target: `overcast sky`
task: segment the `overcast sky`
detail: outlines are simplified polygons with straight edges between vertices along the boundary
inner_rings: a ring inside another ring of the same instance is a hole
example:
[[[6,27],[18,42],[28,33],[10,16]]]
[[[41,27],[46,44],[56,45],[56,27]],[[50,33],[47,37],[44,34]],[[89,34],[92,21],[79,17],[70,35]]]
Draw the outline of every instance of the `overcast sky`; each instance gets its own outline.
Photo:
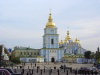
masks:
[[[42,48],[42,37],[44,33],[44,28],[48,20],[49,10],[50,9],[52,9],[52,13],[54,21],[55,22],[58,29],[59,36],[59,40],[64,40],[66,35],[67,30],[69,30],[72,38],[73,40],[77,37],[80,41],[83,48],[88,49],[86,50],[96,51],[97,47],[100,46],[100,0],[0,0],[0,44],[4,44],[7,48],[12,48],[15,46],[23,46],[35,48]]]

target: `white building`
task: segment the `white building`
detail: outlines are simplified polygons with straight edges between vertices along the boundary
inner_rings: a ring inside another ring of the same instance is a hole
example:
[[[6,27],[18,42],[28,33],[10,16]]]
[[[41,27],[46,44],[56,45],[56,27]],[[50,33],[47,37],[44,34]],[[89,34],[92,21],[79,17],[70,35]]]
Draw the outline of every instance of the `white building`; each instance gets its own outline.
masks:
[[[5,53],[5,49],[3,45],[2,46],[2,51],[1,55],[3,60],[9,60],[9,56]]]

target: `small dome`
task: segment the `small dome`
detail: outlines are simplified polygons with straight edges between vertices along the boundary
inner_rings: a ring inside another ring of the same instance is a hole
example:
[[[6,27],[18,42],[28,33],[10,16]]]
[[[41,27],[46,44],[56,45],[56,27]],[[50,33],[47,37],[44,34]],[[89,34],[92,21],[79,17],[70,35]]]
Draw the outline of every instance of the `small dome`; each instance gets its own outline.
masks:
[[[62,40],[58,43],[60,44],[64,44],[63,40]]]
[[[76,43],[80,44],[80,39],[79,41],[76,37],[75,42]]]
[[[65,42],[67,42],[71,40],[70,33],[69,35],[69,31],[67,31],[67,35],[65,39]]]

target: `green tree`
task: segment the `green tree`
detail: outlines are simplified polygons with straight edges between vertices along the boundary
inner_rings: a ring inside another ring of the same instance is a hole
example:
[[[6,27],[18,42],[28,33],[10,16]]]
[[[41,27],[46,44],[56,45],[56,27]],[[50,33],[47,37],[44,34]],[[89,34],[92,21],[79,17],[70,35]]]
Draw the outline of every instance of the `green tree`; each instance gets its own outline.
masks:
[[[91,59],[91,51],[86,51],[84,55],[84,56],[87,60],[87,64],[88,63],[88,59]]]
[[[20,58],[18,57],[12,57],[11,59],[11,63],[12,62],[16,64],[19,64],[20,62]]]
[[[86,51],[84,55],[85,58],[90,59],[91,57],[91,51]]]

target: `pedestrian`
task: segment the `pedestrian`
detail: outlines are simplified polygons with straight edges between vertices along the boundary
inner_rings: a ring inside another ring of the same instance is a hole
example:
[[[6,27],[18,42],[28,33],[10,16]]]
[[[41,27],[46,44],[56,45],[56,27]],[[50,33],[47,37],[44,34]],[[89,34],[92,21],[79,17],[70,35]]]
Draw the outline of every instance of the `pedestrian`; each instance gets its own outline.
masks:
[[[56,66],[53,68],[56,69]]]
[[[33,68],[32,70],[32,75],[33,73]]]
[[[29,70],[29,65],[28,68]]]
[[[88,71],[88,75],[90,75],[90,71]]]
[[[34,70],[34,65],[33,68]]]
[[[24,65],[25,67],[25,63],[24,61]]]
[[[42,68],[41,70],[41,75],[42,75]]]
[[[58,75],[60,75],[59,70],[58,68],[57,73],[58,71]]]
[[[17,68],[18,70],[18,65]]]
[[[87,71],[85,69],[85,75],[87,74]]]
[[[32,68],[32,64],[31,62],[31,66]]]
[[[52,70],[51,68],[51,72],[52,74]]]
[[[45,72],[45,65],[44,67],[44,74]]]
[[[24,69],[22,69],[22,73],[24,74]]]
[[[68,70],[66,70],[66,75],[68,75]]]
[[[49,75],[51,75],[51,70],[49,70]]]
[[[75,71],[75,75],[77,75],[77,68]]]
[[[28,71],[27,74],[28,75]]]
[[[91,74],[93,75],[93,71],[92,69]]]
[[[21,70],[22,66],[20,66],[20,68]]]
[[[72,74],[72,67],[70,67],[70,71]]]
[[[14,72],[16,73],[16,68]]]
[[[95,71],[95,75],[99,74],[97,73],[99,72]]]
[[[65,73],[65,68],[66,68],[64,64],[64,71]]]
[[[35,66],[36,68],[36,64],[35,62]]]
[[[38,72],[39,67],[37,65],[37,74]]]

